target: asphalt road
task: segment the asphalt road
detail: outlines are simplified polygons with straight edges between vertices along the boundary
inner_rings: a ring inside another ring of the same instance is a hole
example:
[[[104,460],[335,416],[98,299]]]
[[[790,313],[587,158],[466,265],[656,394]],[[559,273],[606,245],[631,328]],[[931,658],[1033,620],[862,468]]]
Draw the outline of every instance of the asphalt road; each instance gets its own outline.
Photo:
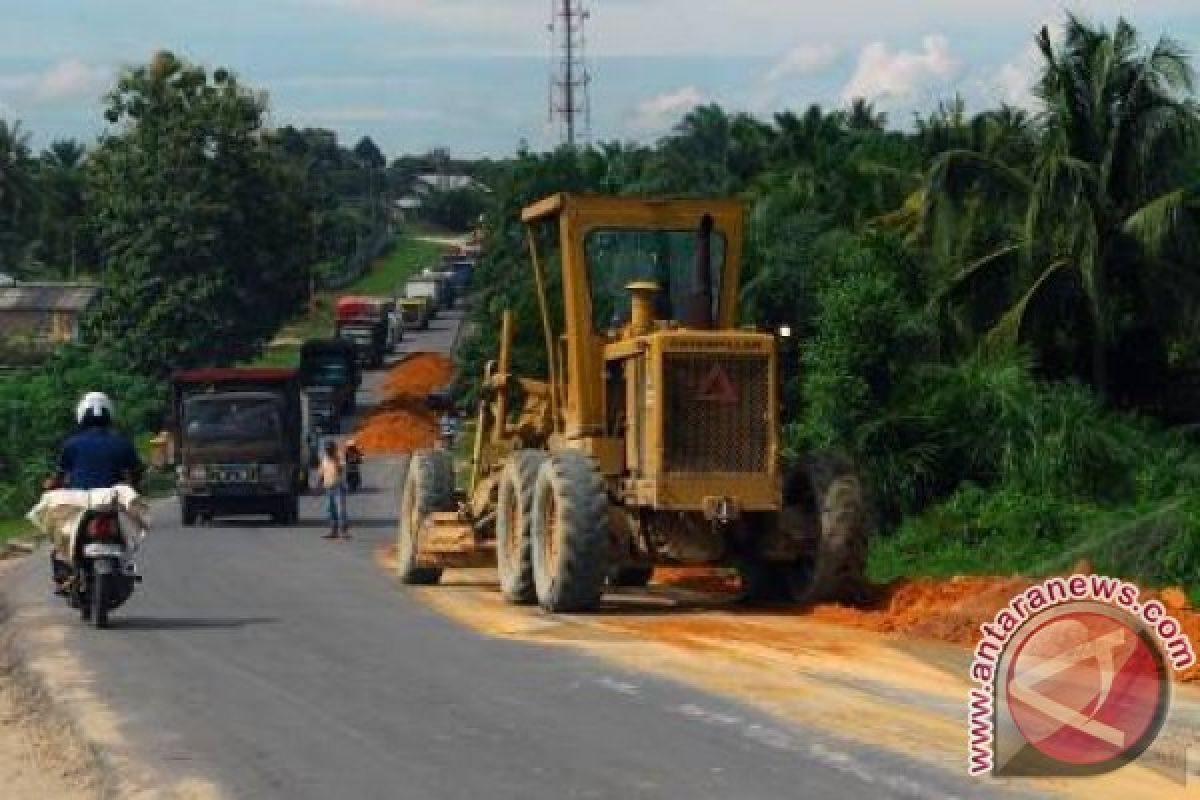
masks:
[[[494,640],[469,631],[427,609],[374,564],[374,550],[394,536],[395,488],[403,465],[398,461],[369,463],[364,493],[351,497],[355,539],[347,542],[326,542],[318,498],[305,498],[300,526],[288,530],[249,520],[184,530],[174,501],[161,503],[142,560],[146,582],[106,632],[87,628],[47,593],[42,558],[29,562],[17,577],[20,602],[40,606],[63,632],[66,650],[91,674],[93,691],[119,717],[123,754],[147,765],[164,780],[201,774],[235,798],[447,798],[545,800],[568,798],[753,798],[984,797],[979,786],[944,772],[807,731],[684,686],[620,670],[563,648]],[[444,319],[434,332],[410,335],[406,347],[423,350],[448,347],[454,332]]]

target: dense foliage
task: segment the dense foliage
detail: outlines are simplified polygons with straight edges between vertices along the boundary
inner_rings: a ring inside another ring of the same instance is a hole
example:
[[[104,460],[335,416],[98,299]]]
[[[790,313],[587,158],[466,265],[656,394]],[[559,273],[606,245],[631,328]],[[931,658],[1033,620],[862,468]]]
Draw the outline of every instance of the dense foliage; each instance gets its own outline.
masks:
[[[110,129],[90,151],[70,140],[55,142],[39,157],[34,157],[21,124],[0,121],[0,269],[22,279],[89,278],[102,286],[101,301],[86,322],[86,346],[61,352],[45,363],[0,378],[0,423],[9,434],[0,446],[0,511],[14,513],[31,498],[63,435],[71,429],[74,402],[86,390],[105,390],[117,400],[121,425],[135,435],[158,428],[164,376],[173,368],[234,362],[254,353],[307,298],[314,278],[337,278],[362,250],[377,246],[386,227],[383,154],[365,137],[353,150],[340,146],[331,131],[264,128],[266,96],[243,86],[228,69],[205,70],[161,51],[148,65],[127,69],[107,98],[105,116]],[[6,364],[23,363],[12,350],[20,343],[4,342]]]
[[[469,380],[494,356],[499,315],[506,306],[517,314],[516,369],[545,374],[540,319],[518,218],[521,206],[555,191],[741,196],[748,205],[747,260],[741,298],[743,322],[795,332],[783,345],[785,444],[790,452],[832,448],[852,453],[869,481],[884,536],[876,548],[874,568],[880,578],[925,571],[1052,571],[1084,556],[1113,571],[1153,580],[1194,584],[1200,567],[1200,510],[1193,499],[1200,479],[1200,453],[1170,422],[1200,422],[1200,398],[1184,391],[1200,371],[1200,251],[1195,234],[1200,220],[1200,122],[1188,59],[1171,39],[1145,44],[1124,20],[1111,31],[1068,16],[1061,37],[1037,36],[1043,63],[1036,110],[1003,107],[971,115],[957,98],[899,131],[864,101],[843,110],[778,113],[770,122],[713,106],[698,107],[653,148],[615,143],[545,154],[524,153],[493,169],[475,333],[460,355]]]

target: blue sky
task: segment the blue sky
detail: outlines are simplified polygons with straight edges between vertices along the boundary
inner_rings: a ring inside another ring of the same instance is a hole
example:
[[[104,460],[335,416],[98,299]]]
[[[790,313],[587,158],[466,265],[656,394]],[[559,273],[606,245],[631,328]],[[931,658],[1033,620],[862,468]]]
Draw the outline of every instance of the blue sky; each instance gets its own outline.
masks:
[[[102,131],[100,99],[122,65],[144,61],[163,47],[199,63],[232,67],[246,83],[270,92],[272,123],[333,127],[348,141],[369,133],[390,156],[442,146],[464,155],[506,155],[523,139],[538,148],[555,143],[558,131],[546,119],[550,0],[4,0],[0,26],[0,116],[21,119],[40,145],[64,135],[89,140]],[[652,141],[699,101],[762,114],[815,102],[836,105],[855,95],[870,96],[899,123],[958,90],[976,108],[999,102],[1029,103],[1028,82],[1036,66],[1030,39],[1039,25],[1061,18],[1063,3],[1044,0],[840,0],[834,3],[803,0],[588,0],[594,138]],[[1108,25],[1123,13],[1149,38],[1167,33],[1200,52],[1200,0],[1081,0],[1066,6]]]

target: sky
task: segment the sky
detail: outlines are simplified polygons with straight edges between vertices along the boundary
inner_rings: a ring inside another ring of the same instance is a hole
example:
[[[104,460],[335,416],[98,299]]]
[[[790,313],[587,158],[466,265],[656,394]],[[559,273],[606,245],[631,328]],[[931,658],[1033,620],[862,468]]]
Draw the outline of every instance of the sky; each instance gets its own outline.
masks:
[[[122,69],[166,48],[195,63],[232,68],[245,84],[268,91],[271,125],[331,127],[349,144],[369,134],[390,157],[444,147],[461,156],[508,156],[524,141],[536,149],[554,146],[561,133],[548,116],[551,0],[0,0],[0,118],[20,119],[38,147],[64,136],[90,141],[103,132],[102,97]],[[772,112],[817,103],[836,107],[859,95],[871,99],[897,126],[959,92],[975,110],[1005,102],[1031,105],[1029,85],[1038,65],[1031,38],[1042,25],[1062,20],[1065,7],[1109,27],[1123,14],[1150,40],[1172,35],[1200,57],[1200,0],[1078,0],[1067,5],[1050,0],[585,0],[593,139],[653,142],[697,104],[709,102],[769,117]]]

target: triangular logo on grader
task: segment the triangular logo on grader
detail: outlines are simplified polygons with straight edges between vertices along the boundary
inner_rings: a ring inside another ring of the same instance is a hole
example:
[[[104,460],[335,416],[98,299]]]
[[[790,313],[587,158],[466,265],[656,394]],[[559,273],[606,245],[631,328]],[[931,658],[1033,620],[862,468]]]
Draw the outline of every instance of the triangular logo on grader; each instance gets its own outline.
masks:
[[[701,401],[725,405],[736,405],[738,399],[737,390],[725,371],[719,364],[714,364],[707,375],[700,384],[697,399]]]

